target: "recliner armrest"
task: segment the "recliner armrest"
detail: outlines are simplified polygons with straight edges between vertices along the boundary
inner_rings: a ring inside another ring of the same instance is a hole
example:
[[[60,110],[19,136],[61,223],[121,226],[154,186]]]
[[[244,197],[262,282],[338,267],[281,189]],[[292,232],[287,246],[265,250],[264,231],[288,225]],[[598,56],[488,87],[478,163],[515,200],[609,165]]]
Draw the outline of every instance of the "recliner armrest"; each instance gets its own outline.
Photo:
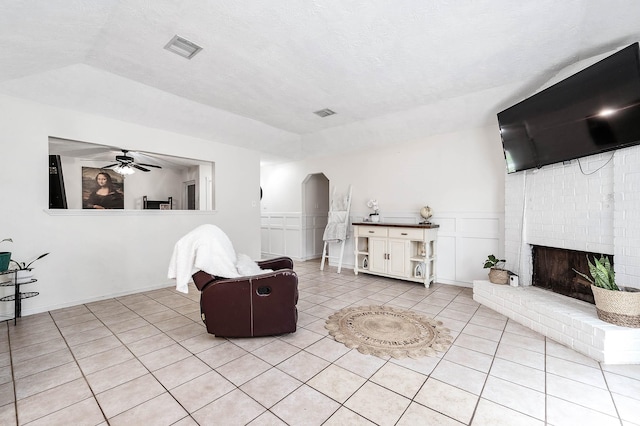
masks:
[[[287,269],[293,269],[293,262],[291,258],[282,256],[284,257],[281,257],[270,259],[258,261],[256,262],[261,269],[270,269],[274,270]]]
[[[219,278],[213,275],[207,273],[201,270],[193,274],[192,278],[198,290],[203,291],[204,288],[211,283],[221,278]]]

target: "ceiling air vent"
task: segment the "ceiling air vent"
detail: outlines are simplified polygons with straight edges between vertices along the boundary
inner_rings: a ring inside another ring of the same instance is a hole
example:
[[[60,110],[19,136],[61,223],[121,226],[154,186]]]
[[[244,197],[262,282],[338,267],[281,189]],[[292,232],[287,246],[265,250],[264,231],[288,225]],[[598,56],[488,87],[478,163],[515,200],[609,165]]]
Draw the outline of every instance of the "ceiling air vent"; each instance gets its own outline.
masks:
[[[176,35],[163,47],[172,52],[184,57],[188,59],[192,59],[196,54],[202,50],[202,47],[182,37]]]
[[[320,110],[314,112],[314,114],[318,115],[318,116],[323,118],[328,116],[336,114],[335,112],[327,108]]]

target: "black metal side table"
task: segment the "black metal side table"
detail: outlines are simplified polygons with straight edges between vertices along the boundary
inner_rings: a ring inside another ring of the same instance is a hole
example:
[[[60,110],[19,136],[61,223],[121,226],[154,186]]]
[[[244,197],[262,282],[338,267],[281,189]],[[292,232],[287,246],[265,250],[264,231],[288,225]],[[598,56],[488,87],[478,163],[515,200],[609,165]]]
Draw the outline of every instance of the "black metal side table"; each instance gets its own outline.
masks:
[[[0,272],[0,280],[5,276],[13,274],[13,278],[10,280],[0,282],[0,287],[14,286],[14,294],[0,298],[0,302],[5,302],[14,301],[14,326],[17,322],[17,318],[21,318],[21,304],[22,300],[39,295],[39,292],[20,292],[20,286],[37,282],[37,279],[30,279],[24,282],[19,282],[17,270],[8,270],[6,271]]]

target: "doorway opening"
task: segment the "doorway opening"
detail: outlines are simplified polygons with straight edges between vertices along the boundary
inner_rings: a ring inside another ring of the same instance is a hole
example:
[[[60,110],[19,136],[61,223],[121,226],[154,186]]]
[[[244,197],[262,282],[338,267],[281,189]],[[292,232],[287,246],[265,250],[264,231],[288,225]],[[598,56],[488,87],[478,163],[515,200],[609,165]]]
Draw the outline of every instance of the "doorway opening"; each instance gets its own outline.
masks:
[[[329,180],[323,173],[315,173],[307,175],[302,184],[302,207],[303,231],[303,249],[302,258],[306,260],[319,258],[322,256],[323,242],[323,235],[327,222],[330,201]]]
[[[186,210],[196,210],[196,206],[198,205],[198,199],[197,201],[198,195],[196,189],[196,184],[195,180],[184,182],[184,192],[185,206]]]

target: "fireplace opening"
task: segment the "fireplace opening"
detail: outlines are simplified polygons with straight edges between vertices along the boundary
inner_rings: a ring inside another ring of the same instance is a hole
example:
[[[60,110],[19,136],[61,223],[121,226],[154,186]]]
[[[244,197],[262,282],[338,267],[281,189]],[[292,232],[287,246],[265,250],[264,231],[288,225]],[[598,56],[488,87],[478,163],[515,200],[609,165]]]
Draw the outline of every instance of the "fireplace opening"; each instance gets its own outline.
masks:
[[[594,304],[593,294],[588,281],[574,272],[574,269],[589,275],[587,255],[591,261],[595,255],[597,259],[603,254],[597,253],[533,245],[532,247],[533,269],[532,284],[537,287],[547,289],[560,294]],[[613,266],[613,256],[605,254],[609,259]]]

